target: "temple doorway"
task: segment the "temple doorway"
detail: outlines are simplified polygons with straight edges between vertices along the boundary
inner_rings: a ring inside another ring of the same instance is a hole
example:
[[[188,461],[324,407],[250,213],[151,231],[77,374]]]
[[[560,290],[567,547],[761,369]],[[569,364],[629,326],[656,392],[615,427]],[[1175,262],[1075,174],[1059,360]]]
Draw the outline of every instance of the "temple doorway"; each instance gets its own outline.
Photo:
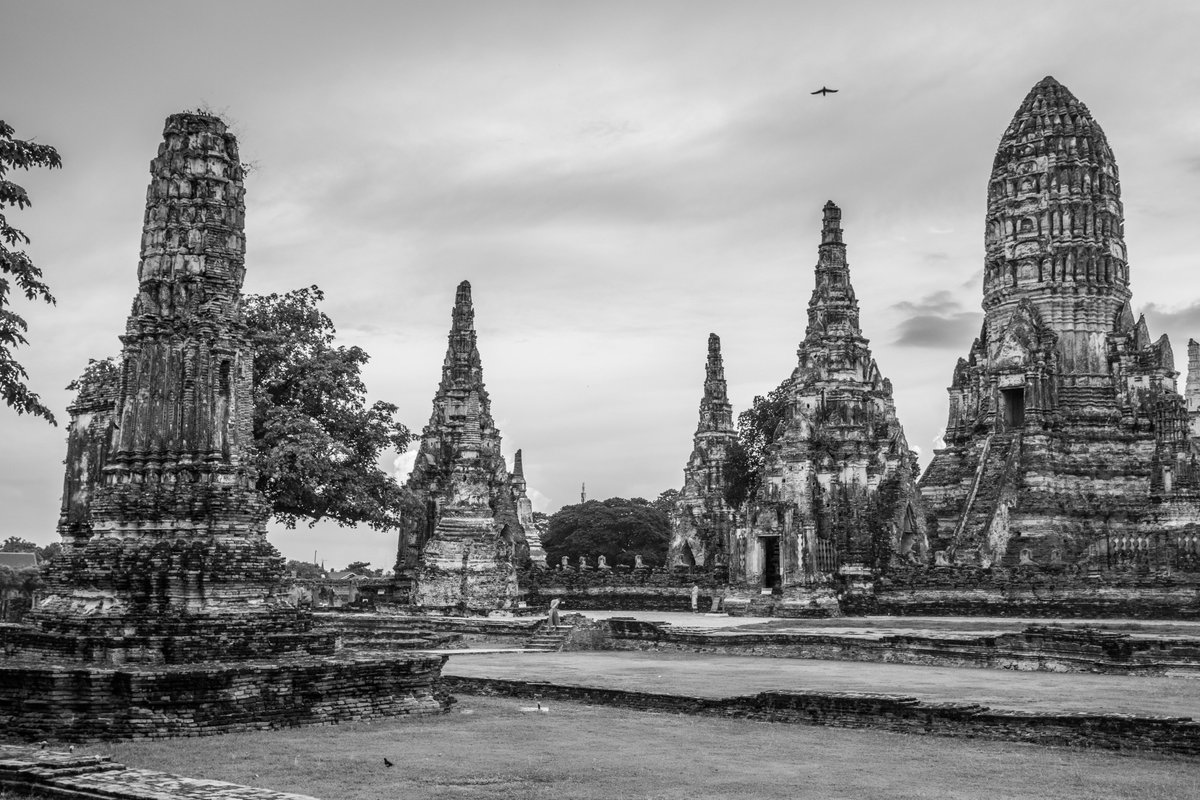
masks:
[[[759,537],[759,542],[763,557],[763,568],[762,572],[763,588],[775,591],[780,589],[782,585],[781,566],[780,537],[776,536]]]
[[[1023,386],[1019,388],[1005,389],[1001,390],[1004,423],[1006,429],[1015,429],[1023,427],[1025,406],[1025,391]]]

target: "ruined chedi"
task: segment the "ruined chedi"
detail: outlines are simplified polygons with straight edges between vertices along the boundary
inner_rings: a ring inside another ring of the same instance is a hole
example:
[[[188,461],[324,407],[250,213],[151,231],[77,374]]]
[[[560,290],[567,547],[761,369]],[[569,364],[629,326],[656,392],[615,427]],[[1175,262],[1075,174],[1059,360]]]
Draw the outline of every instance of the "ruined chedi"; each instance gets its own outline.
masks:
[[[542,526],[535,520],[532,502],[527,494],[527,485],[524,473],[522,450],[518,449],[514,456],[514,467],[509,479],[513,488],[518,520],[525,533],[529,552],[531,566],[539,569],[547,567],[547,555],[544,549],[542,539]]]
[[[725,467],[731,448],[737,440],[724,372],[720,339],[715,333],[709,333],[704,388],[699,410],[699,421],[694,437],[693,451],[684,469],[684,484],[670,515],[671,538],[668,553],[668,564],[677,566],[724,567],[728,565],[729,542],[735,526],[734,512],[727,499]]]
[[[824,205],[822,231],[804,341],[799,344],[797,368],[776,392],[782,406],[779,424],[768,436],[757,493],[744,504],[730,554],[730,610],[743,609],[762,592],[777,594],[772,612],[778,615],[805,613],[814,606],[836,609],[835,590],[857,587],[894,560],[919,557],[924,547],[923,519],[916,492],[916,457],[908,445],[894,406],[891,383],[880,372],[860,328],[859,309],[849,273],[839,208],[831,202]]]
[[[1104,134],[1084,105],[1050,76],[1031,89],[1001,139],[989,181],[985,225],[984,324],[966,359],[960,359],[953,373],[945,440],[920,482],[921,492],[936,522],[937,562],[985,566],[1065,566],[1078,573],[1104,569],[1123,563],[1151,560],[1164,567],[1180,566],[1180,554],[1194,549],[1198,520],[1195,446],[1189,435],[1189,412],[1200,398],[1200,378],[1189,377],[1187,403],[1177,392],[1172,350],[1165,336],[1152,341],[1144,318],[1133,318],[1117,164]]]
[[[136,297],[122,339],[123,351],[116,369],[101,361],[87,371],[71,413],[66,477],[60,526],[65,555],[56,562],[34,620],[42,630],[85,637],[155,636],[170,652],[145,652],[146,660],[194,660],[292,647],[305,622],[278,599],[282,559],[266,538],[267,505],[257,491],[249,451],[252,436],[251,355],[240,310],[244,263],[244,191],[236,141],[219,119],[203,114],[178,114],[168,119],[148,190]],[[196,631],[219,629],[230,645],[217,654]]]
[[[0,728],[11,735],[69,738],[189,735],[443,710],[444,699],[432,694],[442,658],[386,656],[369,662],[338,652],[335,634],[312,631],[311,615],[286,605],[282,588],[283,560],[266,539],[267,503],[257,491],[250,450],[252,433],[251,353],[240,307],[244,265],[244,190],[236,140],[220,119],[200,112],[170,115],[157,156],[151,163],[137,289],[118,364],[95,362],[83,376],[71,414],[63,503],[59,526],[64,551],[52,561],[42,600],[31,615],[32,625],[0,627]]]
[[[515,607],[518,595],[516,569],[529,563],[529,547],[519,517],[510,476],[501,453],[501,438],[491,416],[490,401],[483,382],[469,281],[463,281],[457,288],[447,352],[429,424],[424,429],[415,465],[406,485],[416,503],[401,534],[397,568],[398,588],[414,605],[430,610],[478,613]]]

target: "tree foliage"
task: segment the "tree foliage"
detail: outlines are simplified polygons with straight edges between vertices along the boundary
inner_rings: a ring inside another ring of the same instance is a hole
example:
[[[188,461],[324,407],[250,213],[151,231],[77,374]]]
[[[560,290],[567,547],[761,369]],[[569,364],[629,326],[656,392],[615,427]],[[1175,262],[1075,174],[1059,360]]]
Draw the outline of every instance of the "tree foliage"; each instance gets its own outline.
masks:
[[[756,396],[750,408],[740,414],[738,418],[738,441],[730,448],[725,467],[727,481],[726,500],[731,506],[738,508],[748,501],[755,498],[760,487],[761,475],[769,449],[776,439],[781,422],[786,418],[788,406],[788,387],[785,382],[765,396]]]
[[[0,546],[0,552],[13,552],[36,553],[40,563],[45,564],[61,551],[62,547],[61,543],[55,542],[44,546],[40,546],[33,542],[17,536],[9,536]]]
[[[0,119],[0,393],[6,404],[20,414],[28,413],[56,424],[53,414],[27,386],[28,372],[15,358],[13,351],[19,346],[28,344],[25,334],[29,328],[24,318],[12,311],[10,296],[14,288],[31,301],[40,300],[53,305],[55,300],[42,278],[42,272],[20,247],[31,243],[28,235],[10,224],[4,211],[6,207],[27,208],[32,204],[25,189],[6,177],[12,169],[28,170],[36,167],[61,168],[61,159],[54,147],[14,138],[14,129]]]
[[[324,572],[321,567],[313,563],[293,559],[286,562],[284,569],[285,573],[294,574],[299,579],[319,579],[324,576]]]
[[[397,406],[381,401],[368,405],[360,370],[370,357],[362,348],[334,345],[335,325],[317,305],[325,296],[316,285],[286,293],[245,297],[245,317],[254,351],[254,442],[260,489],[272,504],[275,518],[292,528],[301,516],[312,523],[329,518],[341,525],[366,524],[381,531],[398,527],[404,492],[392,476],[377,466],[382,452],[390,448],[402,452],[413,438],[406,427],[394,419]]]
[[[611,567],[620,564],[633,565],[636,555],[641,555],[646,565],[662,564],[665,560],[670,538],[667,514],[655,505],[643,499],[610,498],[602,501],[591,500],[581,504],[565,506],[549,517],[544,545],[551,565],[559,563],[565,554],[573,565],[582,554],[594,566],[599,555],[604,555]]]

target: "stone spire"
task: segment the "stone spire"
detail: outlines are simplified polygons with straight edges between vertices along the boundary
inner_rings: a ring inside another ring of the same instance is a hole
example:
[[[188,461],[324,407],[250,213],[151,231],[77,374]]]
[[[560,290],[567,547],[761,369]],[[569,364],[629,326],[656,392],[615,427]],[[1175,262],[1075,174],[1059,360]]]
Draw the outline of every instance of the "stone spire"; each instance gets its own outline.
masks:
[[[256,490],[249,450],[252,436],[251,355],[240,310],[244,263],[244,190],[236,140],[219,118],[201,113],[182,113],[167,118],[162,145],[151,165],[138,276],[139,288],[126,327],[119,366],[105,370],[89,369],[72,412],[62,530],[67,557],[58,563],[39,615],[59,632],[77,628],[91,636],[111,632],[166,635],[172,623],[188,631],[202,615],[258,617],[272,609],[283,562],[264,536],[269,508]],[[99,429],[90,412],[103,408],[104,425]]]
[[[535,520],[531,501],[527,494],[527,483],[524,475],[522,450],[518,449],[514,457],[514,467],[510,477],[519,522],[524,530],[529,550],[529,556],[532,567],[543,568],[547,566],[546,560],[547,556],[542,543],[542,530]]]
[[[1004,331],[1021,302],[1026,299],[1057,335],[1060,367],[1065,374],[1106,374],[1106,341],[1130,295],[1118,170],[1106,137],[1085,106],[1064,86],[1048,76],[1034,86],[1021,104],[999,143],[989,182],[985,234],[984,307],[986,335],[995,355]]]
[[[669,516],[672,534],[668,550],[668,563],[675,565],[700,566],[725,565],[728,548],[727,540],[733,525],[733,513],[725,498],[725,465],[730,447],[736,440],[731,406],[728,400],[719,335],[709,333],[703,393],[699,408],[699,421],[694,437],[693,450],[684,471],[684,485]]]
[[[1188,368],[1185,387],[1185,394],[1186,406],[1189,419],[1189,427],[1191,436],[1200,438],[1200,343],[1193,339],[1188,340]]]
[[[422,503],[422,512],[411,515],[401,538],[397,569],[401,584],[407,583],[410,600],[419,606],[476,611],[510,607],[515,602],[516,588],[515,566],[528,561],[528,545],[518,514],[514,489],[501,452],[501,438],[492,418],[478,349],[470,282],[464,281],[457,286],[447,350],[429,424],[425,427],[414,470],[405,484]]]
[[[823,218],[815,285],[808,305],[808,325],[805,337],[820,336],[830,334],[861,335],[858,305],[850,279],[845,246],[842,237],[840,208],[830,200],[823,208]]]
[[[733,431],[732,408],[727,396],[727,387],[724,372],[720,338],[717,334],[710,332],[708,342],[708,353],[703,397],[700,404],[698,433],[712,431]]]

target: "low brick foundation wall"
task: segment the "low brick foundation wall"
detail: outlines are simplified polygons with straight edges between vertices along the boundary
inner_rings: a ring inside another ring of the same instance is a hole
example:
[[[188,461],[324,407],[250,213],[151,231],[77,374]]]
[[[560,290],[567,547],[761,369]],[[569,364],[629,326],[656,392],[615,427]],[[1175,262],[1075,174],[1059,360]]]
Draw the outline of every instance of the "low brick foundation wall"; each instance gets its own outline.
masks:
[[[906,696],[846,692],[764,692],[749,696],[709,698],[531,682],[449,676],[444,679],[448,690],[462,694],[494,695],[587,703],[651,711],[731,717],[772,722],[873,729],[904,733],[970,737],[1075,747],[1158,752],[1200,757],[1200,723],[1181,717],[1145,717],[1117,714],[1052,713],[997,710],[974,704],[958,703],[928,703]]]
[[[690,611],[692,585],[700,586],[698,605],[701,610],[710,610],[714,597],[722,598],[726,589],[723,581],[707,571],[688,572],[681,570],[651,569],[635,569],[619,566],[612,569],[593,569],[580,571],[576,569],[529,570],[520,574],[518,580],[526,603],[531,608],[546,608],[552,599],[560,599],[565,610],[621,610]]]
[[[845,614],[877,614],[903,616],[1010,616],[1068,618],[1200,619],[1200,577],[1194,574],[1158,575],[1127,573],[1107,573],[1088,576],[1072,575],[1064,569],[1030,567],[1022,568],[919,567],[895,571],[877,581],[875,593],[843,596],[840,603]]]
[[[606,634],[599,649],[636,650],[659,650],[736,655],[899,663],[959,667],[993,668],[1063,672],[1093,672],[1148,675],[1185,672],[1200,675],[1200,638],[1134,636],[1088,629],[1078,630],[1034,625],[1018,633],[979,636],[898,634],[873,637],[816,632],[722,631],[699,629],[677,629],[668,624],[617,617],[599,622]]]
[[[34,797],[46,800],[92,800],[99,797],[114,800],[207,800],[218,797],[227,800],[314,800],[307,796],[245,786],[206,779],[195,779],[146,770],[129,769],[105,756],[87,756],[20,746],[0,745],[0,788],[21,797]]]
[[[439,683],[445,656],[340,657],[304,658],[281,662],[209,663],[177,667],[108,669],[77,666],[58,666],[12,660],[0,662],[0,731],[27,739],[50,738],[68,741],[126,738],[160,738],[203,735],[258,729],[290,727],[444,711],[453,700],[443,693]]]

